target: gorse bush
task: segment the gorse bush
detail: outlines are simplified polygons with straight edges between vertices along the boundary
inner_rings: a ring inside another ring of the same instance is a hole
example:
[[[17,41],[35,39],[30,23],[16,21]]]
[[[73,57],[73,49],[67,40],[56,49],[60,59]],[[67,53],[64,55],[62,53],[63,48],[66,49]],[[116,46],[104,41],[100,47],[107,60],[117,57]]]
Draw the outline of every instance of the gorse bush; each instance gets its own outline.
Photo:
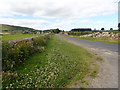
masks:
[[[42,52],[44,49],[44,47],[47,41],[50,37],[50,35],[43,35],[45,36],[40,36],[35,38],[19,40],[15,42],[14,41],[6,42],[3,41],[2,44],[3,44],[2,47],[2,63],[3,71],[10,71],[8,70],[13,71],[14,69],[14,67],[16,67],[26,60],[29,56],[35,53]]]

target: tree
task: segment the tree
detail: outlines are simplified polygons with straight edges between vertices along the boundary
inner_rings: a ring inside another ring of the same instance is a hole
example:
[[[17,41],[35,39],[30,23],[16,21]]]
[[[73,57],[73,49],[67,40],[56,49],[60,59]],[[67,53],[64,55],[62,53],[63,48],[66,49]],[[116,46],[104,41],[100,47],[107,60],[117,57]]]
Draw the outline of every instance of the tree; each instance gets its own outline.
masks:
[[[100,29],[103,31],[106,29],[102,28]]]
[[[58,29],[60,28],[58,28],[56,29],[50,30],[54,33],[60,33],[62,31]]]
[[[120,30],[120,23],[118,23],[118,30]]]
[[[113,30],[113,28],[110,28],[110,30]]]

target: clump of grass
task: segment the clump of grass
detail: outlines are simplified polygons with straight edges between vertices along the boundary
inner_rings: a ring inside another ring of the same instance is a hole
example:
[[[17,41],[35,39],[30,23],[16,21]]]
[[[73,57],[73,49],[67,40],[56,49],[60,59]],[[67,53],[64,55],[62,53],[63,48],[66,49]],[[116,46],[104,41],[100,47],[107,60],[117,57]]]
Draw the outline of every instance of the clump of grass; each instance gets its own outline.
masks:
[[[96,60],[100,61],[104,61],[103,60],[101,57],[97,57]]]
[[[85,90],[87,89],[83,86],[80,86],[80,90]]]
[[[89,85],[89,82],[85,80],[82,80],[81,83],[83,83],[87,85]]]
[[[98,72],[100,67],[99,66],[95,64],[95,65],[91,72],[90,76],[94,78],[97,76],[97,72]]]

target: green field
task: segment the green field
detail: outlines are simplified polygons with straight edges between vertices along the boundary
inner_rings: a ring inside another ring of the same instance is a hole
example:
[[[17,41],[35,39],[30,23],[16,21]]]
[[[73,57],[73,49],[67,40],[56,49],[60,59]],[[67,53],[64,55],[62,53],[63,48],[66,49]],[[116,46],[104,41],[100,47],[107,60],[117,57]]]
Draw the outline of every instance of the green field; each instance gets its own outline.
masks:
[[[68,86],[74,82],[74,81],[83,79],[89,72],[90,70],[90,66],[96,59],[95,57],[86,50],[83,48],[72,44],[67,42],[60,38],[56,36],[53,36],[47,43],[45,49],[45,51],[41,53],[39,53],[29,57],[28,60],[27,60],[17,68],[16,67],[15,71],[8,74],[9,73],[4,73],[3,78],[3,83],[2,83],[4,88],[26,88],[47,88],[60,87],[64,87]]]
[[[73,32],[68,32],[67,31],[68,35],[79,36],[83,35],[90,34],[98,32],[103,33],[104,32],[115,33],[119,33],[120,31],[118,30],[108,30],[104,31],[85,31]]]
[[[25,38],[33,37],[41,35],[42,34],[10,34],[6,35],[3,35],[2,38],[3,41],[7,41],[12,40]]]
[[[85,37],[73,36],[75,38],[79,39],[88,40],[100,42],[108,43],[119,44],[118,40],[116,39],[111,39],[107,37],[94,37],[96,38],[90,37]]]

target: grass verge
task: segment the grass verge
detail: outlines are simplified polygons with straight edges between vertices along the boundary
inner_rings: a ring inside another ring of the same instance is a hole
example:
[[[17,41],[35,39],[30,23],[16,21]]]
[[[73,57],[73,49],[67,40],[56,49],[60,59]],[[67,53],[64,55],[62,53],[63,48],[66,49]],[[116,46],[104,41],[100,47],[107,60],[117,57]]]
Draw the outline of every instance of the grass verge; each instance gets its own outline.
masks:
[[[90,76],[93,78],[95,78],[97,75],[99,69],[100,69],[99,65],[95,64],[93,70],[92,68]]]
[[[4,73],[3,78],[3,88],[46,88],[65,87],[76,80],[83,79],[89,72],[89,68],[91,64],[91,63],[95,61],[94,56],[91,54],[86,50],[85,49],[67,42],[56,36],[53,36],[47,43],[47,45],[44,52],[37,54],[36,54],[32,56],[17,68],[16,67],[15,72],[8,73]]]
[[[109,43],[116,44],[120,44],[120,41],[116,39],[112,39],[107,37],[94,37],[96,38],[90,37],[85,37],[73,36],[75,38],[79,39],[88,40],[100,42]]]

